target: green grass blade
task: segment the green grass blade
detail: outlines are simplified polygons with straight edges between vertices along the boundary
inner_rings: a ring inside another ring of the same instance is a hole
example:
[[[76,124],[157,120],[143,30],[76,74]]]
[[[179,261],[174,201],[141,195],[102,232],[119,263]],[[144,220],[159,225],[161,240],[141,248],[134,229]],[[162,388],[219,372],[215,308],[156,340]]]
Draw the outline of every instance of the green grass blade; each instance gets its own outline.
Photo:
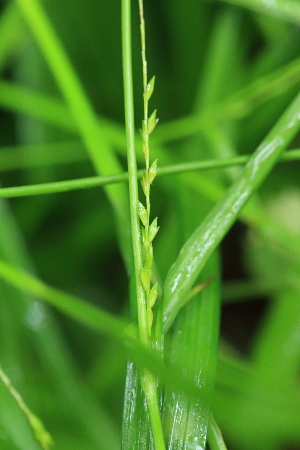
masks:
[[[0,277],[13,286],[25,291],[45,302],[55,307],[72,318],[94,330],[115,339],[120,344],[125,347],[128,356],[142,367],[146,367],[163,382],[175,390],[173,391],[183,391],[192,396],[205,398],[205,393],[201,393],[198,386],[195,386],[193,382],[184,378],[176,365],[170,371],[151,351],[140,344],[136,337],[136,327],[131,325],[124,320],[116,317],[95,306],[91,305],[72,295],[54,288],[44,283],[40,280],[17,268],[0,260]]]
[[[2,442],[2,436],[0,436],[0,442],[1,448],[9,450],[10,448],[20,450],[26,450],[29,448],[33,450],[41,450],[41,446],[35,440],[30,426],[23,412],[22,412],[14,399],[8,391],[0,379],[0,396],[1,400],[0,423],[0,428],[5,438]],[[11,446],[6,447],[6,441],[11,442]]]
[[[123,341],[125,328],[128,326],[128,322],[116,318],[110,314],[92,305],[86,303],[69,294],[60,291],[45,284],[41,281],[30,275],[11,266],[3,261],[0,261],[0,275],[10,283],[20,288],[28,291],[32,294],[42,299],[46,300],[53,305],[69,315],[73,318],[90,327],[117,339]]]
[[[280,156],[297,132],[300,126],[300,95],[298,95],[266,137],[250,159],[240,176],[228,190],[222,199],[212,210],[186,243],[182,249],[179,256],[167,275],[164,291],[164,331],[167,331],[184,302],[193,284],[208,258],[237,218],[241,210],[253,192],[265,178]]]
[[[46,183],[24,186],[20,186],[0,188],[0,198],[10,198],[49,194],[90,188],[103,186],[111,184],[128,182],[128,173],[125,172],[119,175],[113,175],[105,177],[91,177],[50,183]],[[225,168],[244,164],[248,162],[250,155],[245,155],[229,158],[225,158],[214,160],[208,160],[196,162],[179,164],[167,166],[160,166],[157,176],[178,174],[186,172],[192,172],[202,170],[212,170],[218,168]],[[300,150],[296,149],[284,153],[278,162],[288,162],[300,160]],[[76,157],[81,161],[82,155],[78,148],[78,154],[75,148],[73,161]],[[13,163],[8,155],[8,158],[4,157],[10,169]],[[137,177],[141,179],[144,171],[140,170],[137,173]],[[51,149],[51,145],[45,147]],[[1,163],[1,153],[0,151],[0,165]],[[65,162],[65,156],[63,156],[63,162]],[[49,160],[52,161],[51,155]],[[54,161],[57,163],[55,156]],[[64,148],[64,143],[62,147]]]
[[[219,332],[220,288],[218,256],[215,252],[204,267],[201,279],[203,281],[213,276],[217,277],[183,308],[176,319],[172,336],[171,361],[181,362],[185,376],[193,379],[196,385],[208,395],[212,393],[217,359],[218,338]],[[184,450],[205,448],[209,418],[209,404],[194,398],[168,391],[164,403],[164,426],[169,450]]]
[[[29,408],[20,394],[15,388],[12,384],[6,373],[5,373],[0,364],[0,377],[2,381],[5,385],[8,390],[17,403],[19,407],[24,413],[30,425],[35,436],[36,440],[43,449],[44,450],[48,450],[52,447],[53,443],[53,439],[44,426],[42,422]]]
[[[101,172],[108,166],[117,171],[120,167],[109,148],[107,147],[105,138],[98,125],[94,111],[68,58],[49,20],[45,13],[41,4],[35,0],[16,0],[37,41],[52,72],[64,96],[88,150],[97,172]],[[98,149],[101,148],[101,153]]]
[[[39,304],[27,293],[11,286],[3,286],[1,281],[1,306],[2,314],[1,333],[3,348],[5,348],[5,331],[12,335],[16,343],[7,347],[6,365],[11,365],[19,370],[29,370],[26,374],[26,381],[30,380],[32,367],[21,368],[28,360],[28,354],[24,355],[20,348],[20,344],[28,340],[36,353],[41,364],[49,377],[50,385],[54,387],[54,406],[58,398],[63,402],[71,420],[82,427],[86,436],[89,436],[95,447],[104,450],[118,447],[118,430],[114,422],[104,408],[95,401],[88,388],[84,386],[76,365],[57,322],[51,312],[43,305]],[[1,219],[0,226],[0,256],[6,261],[32,273],[33,267],[20,231],[6,203],[2,200],[0,204]],[[16,420],[17,416],[12,413],[12,418],[9,429],[22,441],[21,427]],[[38,316],[43,322],[35,321]],[[22,388],[26,387],[25,381]],[[28,444],[25,448],[32,447]],[[111,444],[107,446],[108,440]]]
[[[299,83],[300,69],[300,59],[296,58],[291,62],[280,68],[260,77],[231,95],[224,100],[199,113],[195,114],[162,124],[161,123],[153,137],[153,143],[160,143],[174,140],[189,136],[193,134],[198,133],[200,129],[206,126],[206,121],[212,118],[235,119],[247,116],[252,113],[254,109],[268,101],[277,97]]]
[[[66,105],[59,99],[53,96],[48,95],[44,93],[34,91],[28,88],[6,80],[0,80],[0,103],[3,108],[16,113],[25,114],[55,126],[64,131],[74,134],[80,134],[74,117]],[[116,123],[104,117],[98,117],[98,124],[102,132],[116,147],[125,149],[126,143],[124,131],[122,127]]]
[[[59,99],[38,93],[36,93],[31,90],[10,82],[2,80],[0,82],[0,102],[3,108],[16,112],[26,114],[52,124],[62,129],[73,133],[77,131],[76,123],[67,108]]]
[[[126,379],[126,383],[124,397],[124,403],[122,429],[122,450],[149,450],[154,448],[153,445],[152,434],[145,396],[141,388],[140,379],[140,371],[137,365],[130,361],[127,363]]]

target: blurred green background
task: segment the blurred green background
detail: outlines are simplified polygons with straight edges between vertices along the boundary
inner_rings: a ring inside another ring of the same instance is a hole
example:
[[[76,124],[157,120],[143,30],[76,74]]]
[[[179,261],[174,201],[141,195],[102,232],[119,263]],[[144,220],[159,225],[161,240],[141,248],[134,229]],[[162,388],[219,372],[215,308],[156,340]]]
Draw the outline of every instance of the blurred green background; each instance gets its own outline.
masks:
[[[156,76],[156,88],[150,105],[158,109],[159,124],[153,135],[153,159],[157,157],[160,165],[241,155],[252,153],[300,88],[300,14],[298,1],[274,2],[274,8],[262,1],[151,0],[145,2],[148,67],[149,77]],[[223,305],[221,327],[220,360],[217,373],[215,414],[230,449],[296,450],[300,448],[300,403],[299,380],[300,341],[300,160],[278,165],[264,183],[255,199],[257,211],[242,216],[222,243]],[[31,408],[43,419],[54,438],[57,449],[119,449],[126,360],[118,346],[60,314],[43,306],[1,281],[0,362]],[[0,257],[33,272],[46,282],[115,313],[128,316],[129,300],[128,277],[118,244],[112,208],[101,187],[84,190],[22,198],[2,199],[0,205]],[[0,134],[1,138],[0,159],[1,185],[7,187],[74,179],[96,175],[54,79],[15,2],[1,1],[0,30]],[[109,132],[109,138],[124,170],[126,166],[121,41],[120,1],[44,0],[43,5],[76,70],[90,100]],[[164,279],[182,244],[183,228],[193,230],[239,172],[238,166],[225,169],[158,177],[151,192],[153,217],[158,216],[161,228],[155,243],[155,259],[159,276]],[[0,448],[6,450],[37,448],[25,419],[0,384]],[[142,81],[138,5],[132,2],[133,67],[136,129],[142,120]],[[142,153],[138,146],[138,164],[143,169]],[[51,113],[52,103],[62,115]],[[299,148],[299,136],[290,148]]]

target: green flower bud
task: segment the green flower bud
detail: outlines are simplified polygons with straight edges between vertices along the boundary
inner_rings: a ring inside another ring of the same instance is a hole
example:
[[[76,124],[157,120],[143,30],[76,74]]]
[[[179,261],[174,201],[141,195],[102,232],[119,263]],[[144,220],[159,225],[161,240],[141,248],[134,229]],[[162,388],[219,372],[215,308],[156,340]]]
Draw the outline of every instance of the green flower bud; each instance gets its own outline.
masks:
[[[157,218],[155,218],[151,224],[149,228],[149,241],[152,242],[156,235],[159,229],[159,227],[157,225]]]
[[[155,76],[154,75],[148,84],[147,83],[146,92],[146,99],[148,100],[150,99],[154,89],[155,80]]]
[[[157,160],[158,162],[157,158],[151,165],[149,169],[149,180],[150,184],[151,184],[156,176],[157,172]]]
[[[158,119],[156,119],[156,114],[157,110],[154,110],[154,111],[148,119],[147,126],[147,131],[150,136],[151,133],[154,129],[158,121]]]
[[[146,196],[148,192],[149,188],[149,183],[147,181],[145,174],[143,174],[141,181],[142,188],[145,195]]]
[[[154,308],[153,307],[156,301],[158,294],[158,283],[156,283],[151,289],[148,298],[148,300],[150,308]]]
[[[153,261],[153,247],[150,243],[146,243],[146,253],[145,264],[145,268],[151,270]]]
[[[144,226],[146,226],[148,221],[148,215],[146,209],[141,202],[138,202],[138,214],[141,221]]]
[[[149,292],[150,286],[150,278],[148,269],[147,269],[143,267],[142,266],[141,271],[140,278],[143,288],[146,293]]]
[[[151,309],[152,308],[148,308],[147,312],[148,318],[148,329],[151,330],[153,321],[153,313]],[[150,339],[151,337],[151,333],[149,337]]]

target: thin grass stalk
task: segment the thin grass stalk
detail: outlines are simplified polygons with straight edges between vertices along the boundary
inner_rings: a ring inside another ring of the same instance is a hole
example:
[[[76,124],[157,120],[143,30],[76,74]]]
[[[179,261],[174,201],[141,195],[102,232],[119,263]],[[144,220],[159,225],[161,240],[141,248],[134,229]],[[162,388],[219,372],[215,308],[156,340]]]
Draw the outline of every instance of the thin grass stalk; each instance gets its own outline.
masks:
[[[151,346],[149,325],[146,293],[143,287],[141,279],[141,273],[143,265],[141,244],[140,239],[139,212],[137,174],[134,137],[134,117],[133,100],[131,44],[131,13],[130,0],[122,0],[122,40],[123,62],[124,92],[125,116],[127,143],[127,151],[129,183],[130,209],[131,223],[135,272],[135,278],[139,334],[141,342],[145,347]],[[141,384],[146,397],[152,430],[153,438],[156,450],[161,450],[165,449],[163,433],[156,389],[156,382],[152,374],[147,369],[142,369],[141,380]]]
[[[0,366],[0,378],[16,401],[20,408],[25,414],[32,429],[36,439],[39,443],[43,450],[50,450],[53,444],[53,440],[50,434],[49,434],[41,420],[31,411],[20,394],[12,384],[10,379]]]
[[[118,175],[113,175],[105,177],[92,177],[70,180],[46,183],[0,188],[0,198],[13,198],[49,194],[64,192],[103,186],[116,183],[124,183],[128,181],[128,171]],[[251,155],[245,155],[234,157],[214,160],[196,161],[189,163],[185,163],[158,167],[157,176],[171,175],[204,170],[213,170],[219,168],[225,168],[238,165],[242,165],[247,163]],[[278,163],[296,161],[300,160],[300,150],[297,149],[289,151],[282,155]],[[143,169],[136,172],[138,179],[142,179],[144,173]],[[81,158],[78,154],[78,159]],[[1,162],[1,154],[0,159]]]

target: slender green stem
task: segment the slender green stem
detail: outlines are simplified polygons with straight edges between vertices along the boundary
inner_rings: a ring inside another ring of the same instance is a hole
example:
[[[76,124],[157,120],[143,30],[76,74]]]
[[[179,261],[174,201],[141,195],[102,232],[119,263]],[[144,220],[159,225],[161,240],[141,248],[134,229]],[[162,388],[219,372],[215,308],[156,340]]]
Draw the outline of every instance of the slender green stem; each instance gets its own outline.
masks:
[[[122,33],[123,37],[122,42],[123,62],[124,95],[125,115],[125,119],[127,146],[128,173],[129,179],[130,213],[131,219],[132,239],[134,259],[136,288],[137,293],[138,317],[141,343],[148,344],[148,337],[146,311],[146,301],[140,278],[140,270],[142,266],[142,251],[140,239],[140,228],[138,214],[138,193],[137,172],[135,151],[134,130],[134,116],[133,97],[132,74],[131,37],[131,9],[129,0],[122,0]]]
[[[20,408],[25,414],[31,426],[34,433],[36,439],[40,444],[43,450],[49,450],[53,443],[52,437],[45,428],[41,420],[34,414],[32,412],[29,408],[24,401],[22,397],[12,384],[9,378],[3,370],[0,365],[0,378],[3,382],[7,388],[18,404]]]
[[[137,301],[139,332],[141,343],[149,348],[149,327],[146,298],[146,294],[140,278],[143,265],[142,258],[142,251],[140,237],[140,231],[138,211],[139,206],[138,197],[137,173],[135,152],[134,135],[134,115],[133,100],[131,44],[131,15],[130,0],[122,0],[122,40],[123,62],[124,92],[127,145],[128,171],[129,179],[130,211],[132,227],[132,233]],[[156,383],[153,375],[147,369],[142,369],[141,384],[146,397],[154,441],[156,450],[164,450],[165,448],[162,426],[159,412],[159,408],[156,389]]]
[[[128,173],[126,172],[119,175],[113,175],[105,177],[91,177],[57,182],[45,183],[33,185],[29,185],[0,188],[0,198],[10,198],[66,192],[74,190],[103,186],[108,184],[121,183],[128,181]],[[213,160],[198,161],[160,167],[157,176],[177,174],[201,170],[207,170],[245,164],[249,159],[250,155],[244,155],[242,156]],[[300,160],[300,149],[287,151],[278,162],[288,162]],[[136,172],[137,178],[141,179],[144,173],[141,169]]]

